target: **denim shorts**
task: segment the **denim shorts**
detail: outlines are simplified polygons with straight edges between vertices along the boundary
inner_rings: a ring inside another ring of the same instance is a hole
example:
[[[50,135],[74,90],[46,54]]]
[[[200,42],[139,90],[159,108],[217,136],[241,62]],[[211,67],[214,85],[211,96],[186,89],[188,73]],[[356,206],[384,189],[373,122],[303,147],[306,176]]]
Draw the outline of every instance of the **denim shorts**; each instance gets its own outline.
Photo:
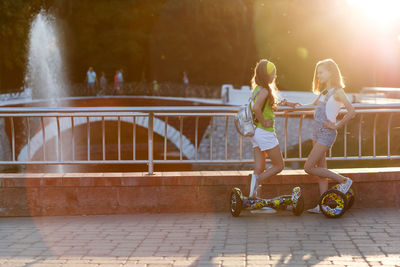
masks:
[[[313,140],[321,144],[330,148],[334,143],[336,139],[337,135],[337,130],[330,129],[326,128],[319,124],[315,124],[317,125],[314,125],[313,138]]]

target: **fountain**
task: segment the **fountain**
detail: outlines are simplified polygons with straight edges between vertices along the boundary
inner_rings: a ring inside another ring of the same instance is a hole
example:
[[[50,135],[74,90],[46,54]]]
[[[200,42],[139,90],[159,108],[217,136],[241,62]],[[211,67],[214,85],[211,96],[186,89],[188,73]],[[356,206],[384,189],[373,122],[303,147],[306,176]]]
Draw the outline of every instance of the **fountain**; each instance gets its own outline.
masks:
[[[58,106],[58,99],[61,97],[66,96],[67,90],[65,79],[65,72],[63,68],[63,64],[59,33],[56,26],[56,21],[54,17],[42,9],[36,16],[32,22],[29,35],[29,39],[28,62],[25,81],[26,81],[26,87],[31,89],[34,98],[45,99],[50,99],[50,106]],[[56,167],[56,172],[64,172],[63,167],[60,165]],[[58,148],[55,144],[56,153],[58,153]]]
[[[28,63],[26,77],[26,87],[31,88],[32,89],[34,98],[43,98],[52,99],[53,104],[58,98],[66,95],[67,89],[65,81],[65,72],[62,65],[63,64],[59,34],[56,27],[55,18],[43,10],[41,10],[32,22],[29,37],[29,44]]]
[[[64,72],[62,66],[62,55],[60,47],[58,32],[55,23],[54,18],[43,10],[33,19],[29,35],[29,47],[28,62],[25,80],[25,90],[21,95],[28,93],[29,98],[31,91],[36,98],[50,99],[53,106],[57,106],[57,99],[65,95],[66,91]],[[9,140],[5,131],[5,122],[3,118],[0,121],[0,146],[2,150],[0,154],[0,160],[10,160],[11,156]],[[7,95],[5,101],[14,98]],[[0,170],[8,169],[6,167],[1,167]]]

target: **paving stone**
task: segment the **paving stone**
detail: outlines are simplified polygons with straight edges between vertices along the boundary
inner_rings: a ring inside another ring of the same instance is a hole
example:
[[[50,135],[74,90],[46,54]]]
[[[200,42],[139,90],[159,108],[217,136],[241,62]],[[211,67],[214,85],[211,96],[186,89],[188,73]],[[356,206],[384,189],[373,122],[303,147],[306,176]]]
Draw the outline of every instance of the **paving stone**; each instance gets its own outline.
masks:
[[[345,214],[340,220],[330,220],[322,216],[304,214],[300,217],[278,214],[268,216],[232,218],[229,213],[147,214],[96,216],[54,217],[41,217],[30,220],[23,218],[0,218],[0,236],[5,237],[0,240],[0,266],[46,265],[61,266],[196,266],[364,266],[394,266],[400,262],[400,241],[398,233],[400,229],[400,212],[396,209],[378,209],[360,210],[354,209]]]

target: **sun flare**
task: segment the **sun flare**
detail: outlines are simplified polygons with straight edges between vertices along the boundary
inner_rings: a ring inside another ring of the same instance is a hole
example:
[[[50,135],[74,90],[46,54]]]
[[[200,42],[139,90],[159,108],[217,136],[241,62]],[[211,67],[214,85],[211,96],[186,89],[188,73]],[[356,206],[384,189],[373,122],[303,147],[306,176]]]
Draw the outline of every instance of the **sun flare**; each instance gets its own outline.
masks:
[[[382,24],[388,24],[400,19],[400,0],[347,0],[348,4],[356,8],[363,13],[367,15],[371,18],[377,23]]]

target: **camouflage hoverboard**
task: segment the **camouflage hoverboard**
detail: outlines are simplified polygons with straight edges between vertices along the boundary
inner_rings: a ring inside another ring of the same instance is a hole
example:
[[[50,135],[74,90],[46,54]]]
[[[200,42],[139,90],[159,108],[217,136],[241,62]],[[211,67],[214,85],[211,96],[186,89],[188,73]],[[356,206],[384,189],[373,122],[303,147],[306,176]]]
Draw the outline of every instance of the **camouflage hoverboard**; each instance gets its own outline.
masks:
[[[260,210],[264,207],[268,207],[277,210],[292,210],[293,214],[297,216],[301,215],[304,209],[304,199],[300,187],[293,188],[291,195],[284,195],[280,196],[270,199],[263,199],[259,198],[251,199],[243,195],[240,189],[235,187],[231,192],[230,205],[230,209],[231,213],[234,217],[238,217],[242,210],[249,210],[251,211]]]
[[[345,194],[337,190],[338,185],[335,186],[328,190],[320,197],[320,201],[319,203],[321,212],[328,218],[337,218],[341,217],[344,213],[352,207],[354,203],[354,192],[352,188]]]

